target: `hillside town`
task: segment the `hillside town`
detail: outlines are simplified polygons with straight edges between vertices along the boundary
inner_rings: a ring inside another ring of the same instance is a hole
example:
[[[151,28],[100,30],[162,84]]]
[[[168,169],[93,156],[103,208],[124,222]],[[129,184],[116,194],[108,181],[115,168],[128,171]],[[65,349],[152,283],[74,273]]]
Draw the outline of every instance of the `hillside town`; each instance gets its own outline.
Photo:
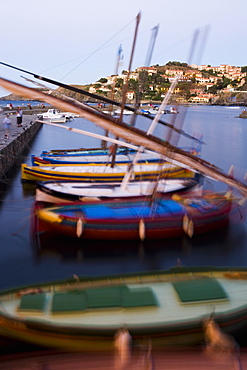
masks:
[[[174,92],[174,98],[176,102],[182,104],[186,103],[199,104],[232,104],[245,105],[247,101],[247,67],[239,67],[223,64],[214,67],[209,65],[187,65],[186,63],[174,62],[169,62],[163,66],[156,65],[149,67],[140,67],[129,73],[125,71],[118,75],[112,75],[108,77],[102,78],[86,87],[90,93],[103,95],[108,97],[112,96],[113,92],[116,99],[120,99],[123,85],[128,78],[127,102],[131,103],[135,100],[137,92],[140,88],[142,81],[142,97],[143,101],[161,101],[176,77],[178,79],[178,83]]]
[[[163,66],[156,65],[148,67],[139,67],[135,70],[130,72],[124,70],[118,75],[115,74],[107,77],[102,77],[97,81],[87,85],[75,84],[69,85],[94,95],[95,94],[112,100],[121,101],[123,92],[123,86],[126,86],[127,82],[126,103],[131,104],[135,103],[138,97],[140,103],[160,103],[163,99],[173,81],[177,78],[177,83],[169,102],[171,104],[202,104],[247,106],[247,66],[240,67],[223,64],[219,66],[203,65],[188,65],[187,63],[173,62],[169,62]],[[59,87],[54,93],[63,94],[74,99],[85,102],[94,101],[95,99],[82,93],[71,91],[67,88]],[[2,100],[26,100],[24,98],[11,94],[0,98]],[[49,88],[40,88],[41,91],[49,90]]]

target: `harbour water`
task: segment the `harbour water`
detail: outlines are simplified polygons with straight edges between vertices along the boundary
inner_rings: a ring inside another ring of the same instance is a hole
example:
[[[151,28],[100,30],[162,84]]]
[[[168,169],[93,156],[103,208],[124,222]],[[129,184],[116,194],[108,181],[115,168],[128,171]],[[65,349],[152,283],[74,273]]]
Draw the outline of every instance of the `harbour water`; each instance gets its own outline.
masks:
[[[113,273],[165,269],[175,265],[178,257],[185,266],[201,265],[242,266],[247,265],[247,245],[246,228],[247,222],[237,225],[233,225],[226,229],[205,235],[173,240],[161,240],[153,242],[111,243],[97,243],[92,241],[56,239],[45,241],[39,245],[33,244],[30,235],[31,209],[34,199],[34,186],[21,183],[21,170],[17,168],[16,173],[3,195],[0,209],[1,245],[0,274],[0,290],[19,284],[33,283],[53,279],[68,277],[74,274],[87,276]],[[224,107],[204,106],[186,107],[186,114],[182,130],[191,135],[197,135],[202,134],[205,144],[202,148],[201,157],[215,164],[227,172],[232,164],[234,167],[234,172],[240,179],[245,175],[247,152],[245,143],[247,138],[247,126],[245,120],[236,118],[240,111]],[[23,158],[23,163],[31,164],[30,154],[38,155],[44,150],[64,148],[97,147],[101,145],[98,139],[88,137],[57,127],[43,125],[28,151]],[[80,117],[67,123],[66,126],[74,127],[103,134],[102,129]],[[226,185],[207,178],[204,182],[205,189],[222,190],[228,189]],[[151,121],[141,116],[136,125],[146,130]],[[159,125],[155,133],[161,137],[167,136],[167,128]],[[183,146],[192,143],[181,135],[179,145]],[[163,115],[163,120],[172,122],[173,115]],[[179,115],[182,119],[182,110]],[[127,116],[125,120],[131,119]]]
[[[41,103],[37,101],[31,101],[33,100],[28,101],[24,100],[26,101],[17,100],[19,101],[7,100],[0,100],[0,108],[4,108],[8,107],[12,105],[13,108],[21,107],[23,108],[28,106],[29,103],[32,106],[39,106]],[[48,104],[46,103],[42,103],[46,106],[48,106]]]
[[[21,171],[18,165],[11,180],[5,179],[6,187],[1,194],[0,217],[0,243],[1,247],[0,270],[0,289],[26,284],[70,277],[74,274],[81,276],[87,276],[167,269],[177,264],[178,258],[184,266],[247,266],[247,221],[237,225],[205,235],[167,240],[122,243],[118,242],[98,242],[73,239],[57,238],[50,240],[42,240],[38,243],[34,243],[30,235],[31,216],[31,210],[34,199],[34,186],[21,183]],[[203,136],[202,158],[218,166],[227,173],[232,164],[235,174],[239,179],[243,179],[247,168],[246,160],[247,156],[247,120],[236,118],[242,110],[224,107],[208,106],[192,106],[190,107],[181,107],[175,121],[178,126],[183,122],[182,130],[190,135]],[[40,155],[43,150],[82,147],[88,148],[101,146],[101,142],[97,139],[83,136],[77,133],[54,126],[44,124],[29,149],[22,158],[22,162],[31,164],[30,154]],[[74,120],[67,122],[66,126],[73,127],[102,134],[103,130],[95,125],[79,117]],[[228,189],[226,185],[207,178],[204,182],[204,188],[219,191]],[[144,117],[139,117],[136,126],[146,131],[151,121]],[[169,130],[160,124],[154,133],[160,137],[167,137]],[[190,145],[191,141],[181,134],[178,144],[180,146]],[[161,116],[164,121],[172,123],[175,115],[168,114]],[[128,121],[130,117],[125,116],[123,121]]]

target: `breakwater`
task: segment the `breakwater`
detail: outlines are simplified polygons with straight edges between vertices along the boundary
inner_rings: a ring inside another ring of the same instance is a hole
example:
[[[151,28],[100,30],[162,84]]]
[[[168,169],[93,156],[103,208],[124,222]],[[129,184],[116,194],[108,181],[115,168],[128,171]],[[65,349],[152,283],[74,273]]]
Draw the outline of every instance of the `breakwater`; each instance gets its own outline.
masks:
[[[20,165],[22,158],[22,154],[29,145],[34,138],[41,127],[42,123],[35,121],[34,117],[27,115],[23,119],[22,127],[16,127],[16,123],[12,121],[11,129],[10,131],[9,138],[5,138],[5,131],[2,123],[0,129],[0,182],[8,177],[8,173],[11,169],[17,165]],[[0,120],[3,121],[3,115],[1,115]]]

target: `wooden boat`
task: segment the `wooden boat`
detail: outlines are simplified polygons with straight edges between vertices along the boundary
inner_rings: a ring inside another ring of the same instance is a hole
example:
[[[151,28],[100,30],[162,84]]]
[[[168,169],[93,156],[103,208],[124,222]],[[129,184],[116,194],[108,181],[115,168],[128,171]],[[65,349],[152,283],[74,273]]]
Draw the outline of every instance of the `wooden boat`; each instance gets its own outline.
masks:
[[[62,149],[54,149],[47,151],[42,151],[40,157],[46,157],[53,158],[65,156],[65,157],[69,156],[73,157],[80,156],[84,157],[91,156],[108,156],[112,149],[112,145],[105,149],[101,148],[94,148]],[[193,144],[196,140],[193,140],[191,145],[181,148],[186,152],[199,157],[201,154],[202,145],[202,141],[198,139],[197,143]],[[136,154],[137,150],[129,147],[121,146],[117,146],[116,151],[116,155],[123,155],[127,156]],[[158,154],[149,150],[145,150],[144,153],[148,153],[154,156]]]
[[[22,164],[22,182],[32,182],[50,180],[58,180],[90,182],[94,181],[101,182],[118,182],[122,181],[128,167],[128,164],[116,164],[113,168],[109,165],[101,164],[84,164],[72,165],[60,165],[44,164],[41,166],[29,166],[26,164]],[[167,178],[194,178],[194,172],[174,164],[168,163],[145,164],[145,163],[135,165],[132,179],[143,181],[155,180],[159,177],[160,179]]]
[[[222,181],[229,186],[233,187],[239,191],[243,196],[247,197],[247,188],[246,184],[226,174],[214,165],[205,160],[193,156],[186,152],[150,134],[150,135],[136,128],[123,123],[111,116],[99,112],[83,103],[67,101],[48,95],[38,91],[2,78],[0,78],[0,85],[4,88],[16,94],[24,97],[43,101],[58,108],[78,114],[80,117],[85,118],[96,124],[106,130],[108,130],[117,137],[120,137],[124,140],[131,141],[133,144],[144,147],[149,150],[154,151],[182,165],[188,166],[199,172],[204,176],[208,176],[218,181]],[[173,129],[177,132],[182,133],[182,130]],[[39,76],[39,78],[48,81],[43,77]],[[54,81],[56,85],[59,83]]]
[[[91,156],[95,155],[98,156],[102,155],[106,156],[109,155],[110,147],[106,148],[108,149],[98,148],[93,148],[85,149],[87,148],[69,149],[55,149],[48,151],[43,151],[41,154],[42,157],[47,156],[52,157],[63,156],[86,156],[90,155]],[[116,154],[120,154],[124,155],[137,153],[136,152],[136,150],[130,148],[118,146],[116,150]]]
[[[69,156],[62,155],[62,156],[45,156],[40,157],[32,155],[31,158],[32,165],[53,164],[55,165],[60,164],[68,165],[81,164],[107,164],[111,163],[112,157],[112,153],[110,152],[106,155],[92,155],[84,156],[86,155],[78,156],[80,155],[73,156],[69,155]],[[166,161],[159,158],[161,157],[154,153],[154,154],[143,153],[137,163],[156,163],[160,162],[163,163]],[[131,154],[117,154],[115,160],[115,164],[128,164],[132,162],[136,153]]]
[[[111,161],[114,148],[114,146],[112,145],[106,150],[98,148],[88,149],[81,150],[81,149],[76,150],[62,151],[52,151],[48,152],[44,151],[42,152],[41,156],[31,155],[31,159],[32,165],[53,164],[65,164],[72,165],[74,164],[103,163],[107,164]],[[128,148],[118,148],[116,154],[115,163],[125,164],[133,161],[137,152],[136,150]],[[166,158],[162,157],[154,152],[148,151],[144,151],[140,156],[137,163],[155,163],[159,162],[163,163],[167,161]],[[201,143],[200,145],[187,147],[183,149],[189,153],[199,157],[201,153]]]
[[[129,182],[126,186],[123,186],[119,183],[89,183],[65,181],[48,181],[38,182],[36,186],[36,195],[35,197],[36,201],[47,202],[52,203],[73,202],[85,201],[89,199],[96,199],[100,200],[110,198],[137,198],[151,196],[155,188],[156,193],[163,194],[167,194],[196,188],[200,181],[200,176],[197,175],[193,178],[177,179],[175,178],[159,180],[158,183],[145,181],[141,182],[133,181]]]
[[[35,215],[37,219],[36,225],[38,232],[46,232],[57,235],[64,235],[77,238],[105,240],[135,240],[173,238],[188,235],[191,237],[195,234],[199,234],[209,232],[227,226],[231,219],[237,222],[244,218],[244,210],[246,206],[246,199],[240,201],[232,199],[229,193],[224,194],[208,192],[204,192],[202,196],[194,196],[173,194],[171,198],[165,199],[164,198],[156,199],[152,202],[147,199],[143,200],[103,201],[105,202],[77,203],[65,204],[49,207],[37,203],[35,206]]]
[[[0,292],[0,331],[1,335],[41,346],[74,350],[114,350],[114,337],[118,329],[123,326],[127,328],[133,340],[134,346],[142,345],[149,339],[153,348],[162,348],[166,346],[174,346],[202,344],[205,338],[204,324],[211,314],[224,332],[234,334],[247,325],[247,268],[226,268],[200,267],[194,268],[176,267],[166,271],[157,271],[88,278],[75,276],[65,280],[16,288]]]

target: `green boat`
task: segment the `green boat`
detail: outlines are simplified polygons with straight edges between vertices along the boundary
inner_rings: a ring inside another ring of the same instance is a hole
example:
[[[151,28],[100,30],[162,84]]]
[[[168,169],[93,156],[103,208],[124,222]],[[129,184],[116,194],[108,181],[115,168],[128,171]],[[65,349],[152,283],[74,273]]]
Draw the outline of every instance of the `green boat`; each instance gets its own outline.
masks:
[[[142,344],[144,340],[150,340],[153,348],[162,348],[166,346],[196,345],[202,343],[204,339],[204,322],[213,314],[214,319],[225,332],[233,334],[247,325],[247,268],[218,268],[208,267],[194,268],[176,267],[166,271],[158,271],[135,274],[126,274],[88,278],[75,276],[67,280],[16,288],[0,292],[0,334],[7,337],[16,339],[37,345],[74,350],[112,350],[114,345],[114,335],[120,327],[126,327],[132,337],[134,345]]]

